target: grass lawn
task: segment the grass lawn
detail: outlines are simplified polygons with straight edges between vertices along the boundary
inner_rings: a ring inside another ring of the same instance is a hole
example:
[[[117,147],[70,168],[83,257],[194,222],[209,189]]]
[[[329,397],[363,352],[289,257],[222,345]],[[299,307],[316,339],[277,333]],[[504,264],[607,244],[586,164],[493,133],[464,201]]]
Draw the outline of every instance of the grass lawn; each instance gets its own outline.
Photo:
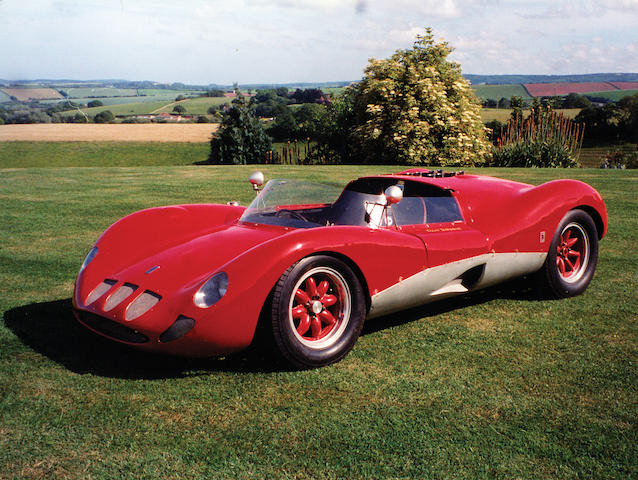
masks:
[[[607,203],[610,219],[609,234],[600,244],[599,268],[585,295],[562,301],[539,300],[522,287],[510,285],[369,321],[355,348],[344,361],[326,368],[302,372],[290,371],[272,359],[240,355],[208,360],[188,360],[144,354],[102,339],[77,325],[70,311],[74,278],[86,252],[102,230],[121,216],[145,207],[186,202],[250,201],[254,194],[245,180],[254,167],[168,166],[116,166],[105,155],[101,167],[17,168],[0,163],[0,440],[0,478],[239,479],[272,478],[450,478],[593,479],[638,477],[638,253],[638,171],[515,169],[472,170],[536,184],[565,176],[584,180],[599,189]],[[267,178],[294,177],[341,183],[361,174],[396,171],[397,167],[336,166],[332,167],[271,166],[264,168]]]

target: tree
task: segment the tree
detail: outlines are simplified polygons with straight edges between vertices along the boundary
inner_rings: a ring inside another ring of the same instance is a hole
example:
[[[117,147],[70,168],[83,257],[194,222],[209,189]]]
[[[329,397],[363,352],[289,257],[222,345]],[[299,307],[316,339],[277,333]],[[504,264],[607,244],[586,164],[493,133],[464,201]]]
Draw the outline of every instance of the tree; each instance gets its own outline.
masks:
[[[95,123],[108,123],[114,120],[114,118],[115,118],[113,114],[110,110],[106,110],[104,111],[99,113],[95,115],[94,120]]]
[[[185,99],[185,96],[183,94],[179,94],[175,99],[176,103],[177,102],[181,101]]]
[[[506,97],[501,97],[501,98],[498,102],[498,103],[497,107],[500,109],[509,109],[511,105],[510,102],[510,100],[505,98]]]
[[[638,141],[638,94],[633,94],[635,95],[625,97],[618,101],[617,104],[618,110],[621,112],[619,122],[620,137],[627,141],[634,142]]]
[[[175,113],[181,114],[186,112],[186,108],[182,105],[175,105],[172,111]]]
[[[591,105],[591,101],[584,96],[576,93],[570,93],[563,99],[562,104],[562,108],[570,109],[575,108],[587,108]]]
[[[467,81],[462,77],[460,66],[446,59],[453,49],[445,42],[436,43],[431,29],[426,29],[426,35],[418,35],[412,49],[398,50],[389,58],[382,60],[371,59],[365,70],[363,80],[355,87],[354,104],[355,127],[353,136],[355,160],[369,163],[439,165],[472,165],[484,163],[490,155],[491,147],[485,136],[485,129],[480,116],[480,106]]]
[[[326,116],[328,114],[326,106],[314,103],[304,104],[294,112],[294,116],[297,123],[297,129],[298,135],[302,138],[317,138],[321,133],[322,126],[327,120]]]
[[[268,130],[268,134],[278,141],[281,140],[296,138],[297,134],[297,122],[289,107],[285,106],[281,106],[276,111],[275,121],[271,125]]]
[[[102,101],[98,100],[93,100],[89,102],[88,101],[87,106],[88,108],[97,107],[103,106],[104,105]]]
[[[211,150],[207,163],[222,164],[241,164],[264,163],[267,154],[272,148],[271,140],[265,132],[261,122],[253,113],[237,89],[238,96],[232,101],[232,107],[224,114],[219,133],[211,139]]]
[[[518,96],[512,96],[510,100],[510,107],[512,110],[511,114],[511,118],[514,119],[522,118],[523,114],[524,101],[522,97]],[[533,106],[535,108],[540,105],[540,101],[535,96]]]

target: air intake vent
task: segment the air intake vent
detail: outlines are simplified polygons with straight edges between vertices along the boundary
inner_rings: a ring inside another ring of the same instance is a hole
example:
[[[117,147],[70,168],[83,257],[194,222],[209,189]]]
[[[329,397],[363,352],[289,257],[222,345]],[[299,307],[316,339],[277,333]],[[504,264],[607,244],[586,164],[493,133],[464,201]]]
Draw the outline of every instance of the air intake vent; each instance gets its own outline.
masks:
[[[118,288],[114,293],[110,295],[105,304],[104,309],[107,312],[113,309],[132,294],[138,287],[135,285],[129,283],[125,283],[125,284]]]
[[[124,342],[131,343],[145,343],[149,341],[149,338],[145,335],[135,330],[108,319],[88,312],[78,311],[78,315],[81,322],[85,324],[90,328],[110,338]]]
[[[96,287],[88,296],[85,301],[85,305],[90,305],[101,297],[109,291],[118,281],[110,279],[106,279]]]
[[[157,304],[161,300],[161,296],[153,292],[147,290],[136,298],[131,304],[126,311],[125,318],[128,321],[134,320],[144,314]]]
[[[165,343],[173,341],[179,339],[185,335],[193,328],[195,324],[195,320],[191,318],[180,315],[177,319],[166,331],[161,334],[159,338],[160,342]]]

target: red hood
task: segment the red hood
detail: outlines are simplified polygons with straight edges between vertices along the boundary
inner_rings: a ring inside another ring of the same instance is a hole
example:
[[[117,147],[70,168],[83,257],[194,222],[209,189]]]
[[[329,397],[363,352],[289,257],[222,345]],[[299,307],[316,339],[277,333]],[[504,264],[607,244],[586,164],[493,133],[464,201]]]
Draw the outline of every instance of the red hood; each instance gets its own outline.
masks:
[[[221,227],[210,233],[198,237],[184,243],[172,246],[154,254],[149,255],[112,273],[113,278],[138,285],[164,296],[183,288],[187,289],[201,283],[212,273],[236,257],[260,244],[286,232],[280,228],[233,225]],[[153,272],[145,273],[154,268]]]
[[[180,206],[147,210],[131,215],[111,226],[96,243],[99,253],[78,279],[77,285],[83,290],[77,293],[80,300],[86,298],[92,289],[105,279],[131,283],[143,290],[150,290],[162,296],[172,295],[183,288],[201,283],[212,273],[242,253],[260,244],[285,233],[287,229],[269,226],[239,225],[234,222],[244,208],[236,212],[222,206]],[[233,223],[224,223],[230,219]]]

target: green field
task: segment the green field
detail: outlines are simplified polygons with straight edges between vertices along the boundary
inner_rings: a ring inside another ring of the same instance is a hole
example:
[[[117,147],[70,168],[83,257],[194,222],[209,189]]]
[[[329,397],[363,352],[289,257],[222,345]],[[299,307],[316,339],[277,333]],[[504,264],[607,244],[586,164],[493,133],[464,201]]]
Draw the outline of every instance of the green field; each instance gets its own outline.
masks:
[[[180,95],[188,96],[191,95],[198,95],[203,92],[200,90],[188,90],[156,89],[146,89],[124,88],[125,89],[110,87],[78,87],[76,88],[66,88],[65,91],[71,99],[77,99],[107,97],[126,97],[149,96],[157,96],[163,98],[174,98]]]
[[[625,97],[634,95],[638,94],[638,90],[612,90],[614,91],[591,92],[586,94],[587,96],[592,97],[604,98],[616,102],[621,99]]]
[[[173,103],[172,100],[160,100],[158,101],[147,101],[132,103],[128,103],[113,105],[107,105],[99,107],[87,108],[81,108],[82,111],[91,117],[105,110],[110,110],[115,116],[122,115],[140,115],[149,114],[160,109],[168,104]],[[74,115],[78,111],[75,109],[60,113],[62,115]]]
[[[125,214],[145,207],[186,202],[250,202],[254,195],[245,179],[255,167],[173,166],[113,166],[117,156],[106,149],[100,167],[22,168],[0,159],[0,313],[0,478],[237,479],[433,478],[440,479],[626,479],[638,477],[638,256],[634,247],[638,242],[638,171],[519,169],[472,170],[536,184],[558,178],[576,178],[596,186],[606,200],[610,218],[609,235],[601,242],[598,272],[584,296],[558,301],[540,299],[523,284],[512,284],[369,321],[350,356],[334,366],[299,373],[266,356],[242,354],[209,360],[184,360],[141,353],[102,339],[78,326],[70,311],[74,278],[86,252],[104,228]],[[265,166],[266,178],[296,177],[343,184],[353,177],[401,168],[349,166],[319,167]],[[25,165],[47,165],[47,149],[23,153]],[[147,145],[138,145],[138,157],[156,158]]]
[[[70,88],[64,89],[70,99],[90,97],[96,98],[97,97],[131,97],[139,95],[136,89],[124,89],[109,87],[78,87],[76,88]]]
[[[184,100],[179,102],[186,110],[185,114],[205,115],[211,106],[217,107],[225,103],[230,104],[231,99],[223,97],[199,97],[197,98]],[[171,112],[175,105],[172,103],[159,110],[159,112]]]
[[[172,96],[169,98],[157,100],[151,100],[156,97],[132,97],[127,99],[128,103],[108,104],[110,99],[100,99],[105,105],[100,107],[86,108],[81,108],[87,115],[92,116],[109,109],[115,116],[138,115],[166,112],[170,113],[177,104]],[[218,106],[224,103],[230,103],[230,100],[224,97],[197,97],[199,98],[187,99],[178,103],[186,108],[186,114],[199,115],[205,115],[210,106]],[[64,111],[61,115],[75,115],[77,109]]]
[[[531,100],[532,98],[524,87],[520,84],[506,84],[502,85],[471,85],[477,97],[484,99],[493,99],[498,101],[502,98],[510,99],[513,96],[518,96],[526,100]]]

